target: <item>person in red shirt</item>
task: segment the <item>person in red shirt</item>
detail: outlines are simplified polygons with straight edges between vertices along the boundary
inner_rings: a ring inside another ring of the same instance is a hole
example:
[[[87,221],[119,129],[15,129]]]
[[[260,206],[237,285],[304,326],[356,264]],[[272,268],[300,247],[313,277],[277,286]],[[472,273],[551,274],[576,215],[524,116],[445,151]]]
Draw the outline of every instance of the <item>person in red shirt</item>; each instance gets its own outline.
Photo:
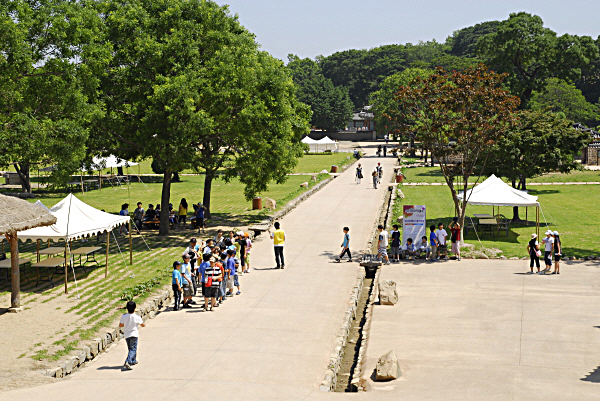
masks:
[[[451,251],[457,258],[457,260],[460,260],[460,234],[461,228],[457,217],[454,217],[452,222],[449,227],[451,231]]]

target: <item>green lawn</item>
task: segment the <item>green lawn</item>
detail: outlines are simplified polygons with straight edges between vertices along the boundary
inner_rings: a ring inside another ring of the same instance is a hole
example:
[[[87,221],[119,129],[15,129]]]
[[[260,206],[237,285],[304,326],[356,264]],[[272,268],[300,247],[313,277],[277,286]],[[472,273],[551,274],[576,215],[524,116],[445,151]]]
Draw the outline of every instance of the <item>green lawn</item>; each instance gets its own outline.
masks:
[[[316,173],[324,169],[330,170],[332,165],[336,165],[340,166],[349,162],[352,156],[352,153],[333,153],[331,154],[305,155],[299,159],[296,167],[294,171],[296,173]],[[124,170],[124,174],[155,174],[151,167],[152,159],[147,159],[142,161],[137,165]],[[187,169],[182,172],[182,174],[195,174],[196,172],[191,169]],[[103,174],[110,174],[112,169],[105,169],[100,172]],[[37,170],[32,170],[32,178],[37,178]],[[12,165],[7,169],[10,171],[15,171]],[[113,175],[117,173],[117,170],[115,167],[112,171]],[[45,173],[40,173],[42,177]],[[93,174],[98,175],[97,171]]]
[[[595,234],[600,217],[600,209],[594,206],[598,197],[599,187],[595,185],[577,186],[551,186],[533,187],[528,193],[538,196],[546,219],[551,229],[560,232],[565,255],[580,257],[595,254],[600,254],[600,244]],[[402,213],[402,204],[422,204],[427,206],[427,225],[436,224],[441,221],[447,226],[454,215],[454,210],[449,189],[445,186],[420,187],[416,186],[404,186],[401,188],[406,198],[397,201],[394,210],[394,221]],[[493,237],[489,234],[484,235],[481,242],[484,247],[502,249],[504,257],[526,256],[525,247],[536,227],[519,224],[511,226],[508,238],[502,232]],[[466,214],[471,216],[476,213],[492,213],[492,206],[468,206]],[[465,238],[466,243],[479,244],[475,235],[472,230]],[[508,218],[512,217],[512,207],[501,207],[500,212]],[[535,210],[530,208],[528,217],[530,222],[535,222]],[[525,220],[525,208],[520,208],[520,218]],[[541,216],[541,233],[545,230],[544,216]]]
[[[528,179],[526,183],[549,182],[600,182],[600,171],[583,170],[581,171],[574,171],[568,174],[556,173],[549,173],[532,179]],[[402,170],[409,183],[413,182],[438,183],[446,183],[439,167],[425,167],[405,168]]]

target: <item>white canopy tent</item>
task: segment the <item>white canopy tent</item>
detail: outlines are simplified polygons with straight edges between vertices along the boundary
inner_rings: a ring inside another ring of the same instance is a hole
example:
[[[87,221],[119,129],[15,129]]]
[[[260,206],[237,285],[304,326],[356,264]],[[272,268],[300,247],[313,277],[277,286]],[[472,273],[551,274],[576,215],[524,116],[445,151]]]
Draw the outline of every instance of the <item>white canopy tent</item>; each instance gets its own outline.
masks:
[[[32,240],[39,244],[39,241],[49,242],[52,241],[56,242],[60,240],[65,241],[65,265],[69,258],[67,257],[70,241],[88,237],[92,235],[106,232],[110,232],[117,227],[126,224],[130,224],[130,216],[113,215],[94,208],[80,200],[72,194],[70,194],[50,209],[50,213],[56,217],[56,223],[50,226],[34,228],[20,232],[19,239],[22,241]],[[106,266],[105,277],[108,273],[108,251],[110,244],[110,236],[107,234],[106,249]],[[131,227],[129,227],[130,257],[130,263],[132,263],[131,234]],[[65,273],[65,283],[67,278]]]
[[[327,151],[327,150],[336,151],[338,150],[338,143],[327,136],[319,140],[314,140],[307,136],[303,140],[302,138],[302,143],[308,144],[310,153],[317,153]]]
[[[38,200],[33,204],[40,207],[46,210],[49,210],[49,208],[43,204],[40,200]]]
[[[107,168],[129,167],[134,166],[140,163],[125,160],[118,158],[113,155],[106,157],[94,157],[92,164],[89,168],[89,170],[94,171],[101,170]],[[87,171],[87,167],[82,170]]]
[[[523,191],[513,188],[493,174],[483,182],[471,189],[466,191],[466,198],[461,190],[456,196],[459,200],[464,202],[465,198],[469,205],[523,207],[536,207],[536,225],[539,236],[539,230],[540,204],[537,196],[533,196]]]

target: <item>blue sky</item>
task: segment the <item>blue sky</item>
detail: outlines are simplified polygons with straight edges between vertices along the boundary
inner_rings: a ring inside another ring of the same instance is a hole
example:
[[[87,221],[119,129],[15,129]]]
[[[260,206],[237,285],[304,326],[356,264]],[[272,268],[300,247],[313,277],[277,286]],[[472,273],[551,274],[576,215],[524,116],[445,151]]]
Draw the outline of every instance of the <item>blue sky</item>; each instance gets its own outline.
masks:
[[[287,53],[313,58],[318,55],[329,55],[339,50],[370,48],[385,44],[414,43],[435,39],[442,42],[455,30],[489,20],[505,20],[511,12],[524,11],[541,16],[546,26],[560,34],[567,33],[592,36],[595,40],[600,34],[600,0],[426,0],[361,0],[215,0],[220,4],[229,4],[231,13],[237,13],[242,24],[256,36],[263,49],[281,59],[287,60]]]

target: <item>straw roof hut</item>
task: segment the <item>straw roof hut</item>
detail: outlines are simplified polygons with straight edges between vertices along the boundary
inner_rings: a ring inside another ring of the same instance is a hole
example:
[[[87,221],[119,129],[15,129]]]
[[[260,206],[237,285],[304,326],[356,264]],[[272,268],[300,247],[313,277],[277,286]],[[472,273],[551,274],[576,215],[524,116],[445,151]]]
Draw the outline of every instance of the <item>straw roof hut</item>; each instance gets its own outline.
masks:
[[[11,273],[12,281],[11,304],[10,311],[16,311],[20,310],[20,274],[19,269],[18,232],[35,227],[52,225],[56,222],[56,218],[48,211],[41,207],[15,197],[0,195],[0,234],[4,235],[10,244],[11,254]]]

